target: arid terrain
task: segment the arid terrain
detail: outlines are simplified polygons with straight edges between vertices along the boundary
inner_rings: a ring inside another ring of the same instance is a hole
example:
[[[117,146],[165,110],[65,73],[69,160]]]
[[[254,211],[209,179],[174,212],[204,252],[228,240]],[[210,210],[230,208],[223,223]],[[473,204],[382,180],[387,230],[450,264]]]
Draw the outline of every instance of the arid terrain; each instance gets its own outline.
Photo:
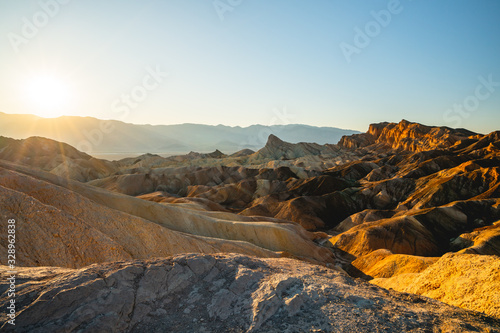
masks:
[[[246,148],[230,155],[222,149],[209,153],[195,153],[166,157],[150,154],[113,161],[97,159],[67,144],[41,137],[18,140],[0,136],[0,225],[6,231],[8,219],[16,219],[16,326],[9,325],[6,311],[0,312],[0,328],[20,332],[500,332],[500,131],[482,135],[467,130],[427,126],[403,120],[398,123],[372,123],[366,133],[343,136],[338,143],[288,143],[271,133],[264,147],[254,150]],[[9,301],[8,266],[1,267],[0,308],[6,309]],[[7,265],[8,233],[0,233],[0,264]]]

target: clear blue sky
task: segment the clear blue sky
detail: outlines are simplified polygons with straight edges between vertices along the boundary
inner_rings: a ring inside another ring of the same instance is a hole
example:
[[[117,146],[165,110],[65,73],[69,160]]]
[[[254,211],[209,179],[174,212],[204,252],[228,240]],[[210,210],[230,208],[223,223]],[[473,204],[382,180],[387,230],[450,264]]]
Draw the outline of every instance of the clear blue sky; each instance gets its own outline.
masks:
[[[10,0],[0,2],[0,112],[43,114],[25,88],[38,76],[50,76],[64,86],[69,97],[57,106],[60,114],[119,119],[127,122],[156,124],[197,123],[247,126],[253,124],[298,123],[354,129],[365,131],[369,123],[406,119],[432,125],[463,127],[483,133],[500,129],[500,1],[424,0],[378,1],[220,0],[106,1],[76,0],[54,7],[55,0],[27,1]],[[169,72],[159,85],[147,78],[149,68]],[[367,46],[359,36],[356,44],[356,27],[372,36]],[[348,44],[357,49],[348,62],[341,46]],[[391,14],[390,21],[382,14],[383,24],[377,22],[372,14],[383,10]],[[134,91],[136,97],[127,106],[120,98]],[[26,21],[40,25],[35,33],[26,26]],[[487,87],[478,77],[495,82]],[[144,78],[150,90],[144,90]],[[213,3],[221,6],[218,12]]]

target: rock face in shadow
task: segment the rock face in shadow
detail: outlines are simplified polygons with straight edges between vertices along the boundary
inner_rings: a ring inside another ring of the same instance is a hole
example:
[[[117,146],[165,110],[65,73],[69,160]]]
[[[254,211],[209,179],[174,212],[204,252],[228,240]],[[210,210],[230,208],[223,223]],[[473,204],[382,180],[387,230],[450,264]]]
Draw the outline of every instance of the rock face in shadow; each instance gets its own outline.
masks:
[[[290,259],[260,259],[239,255],[201,255],[197,254],[143,261],[127,261],[95,265],[77,270],[45,267],[19,269],[17,284],[17,315],[15,328],[6,322],[6,313],[1,314],[2,330],[20,332],[73,332],[298,332],[312,329],[335,332],[402,332],[453,331],[498,332],[499,320],[449,306],[427,298],[385,290],[354,279],[340,272]],[[6,296],[7,284],[1,284],[0,306],[6,307],[8,300]],[[7,275],[2,268],[0,275],[4,282]]]
[[[471,310],[479,311],[500,318],[500,274],[500,258],[496,256],[491,256],[467,254],[456,254],[448,253],[442,257],[435,263],[420,273],[401,274],[387,279],[373,279],[371,283],[387,288],[391,288],[399,291],[417,294],[433,298],[452,305]]]

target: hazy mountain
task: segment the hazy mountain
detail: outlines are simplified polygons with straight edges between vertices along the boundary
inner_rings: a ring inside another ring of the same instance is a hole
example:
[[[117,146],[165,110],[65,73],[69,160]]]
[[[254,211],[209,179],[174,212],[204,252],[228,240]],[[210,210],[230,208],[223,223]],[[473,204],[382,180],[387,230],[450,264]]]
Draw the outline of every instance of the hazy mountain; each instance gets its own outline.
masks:
[[[330,127],[317,127],[299,124],[266,126],[260,125],[254,125],[247,127],[217,125],[217,126],[194,124],[164,125],[138,125],[112,120],[108,121],[89,117],[65,116],[53,119],[48,119],[30,115],[5,114],[0,112],[0,135],[18,139],[22,139],[34,136],[41,136],[67,143],[82,151],[93,153],[126,152],[141,153],[145,152],[160,153],[170,152],[175,153],[187,152],[192,150],[199,151],[211,151],[219,149],[226,153],[232,153],[245,148],[256,150],[264,146],[270,133],[276,135],[288,142],[295,143],[300,142],[337,143],[343,135],[350,135],[360,132]]]

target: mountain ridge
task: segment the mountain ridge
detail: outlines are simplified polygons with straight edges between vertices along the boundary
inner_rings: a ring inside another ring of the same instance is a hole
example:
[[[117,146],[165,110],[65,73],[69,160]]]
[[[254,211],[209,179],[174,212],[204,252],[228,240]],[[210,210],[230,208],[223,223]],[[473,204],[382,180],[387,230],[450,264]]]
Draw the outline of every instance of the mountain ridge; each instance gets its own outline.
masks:
[[[166,153],[170,152],[211,151],[218,149],[226,153],[232,153],[245,149],[257,150],[264,145],[269,134],[275,134],[290,142],[302,142],[337,143],[343,135],[358,133],[358,131],[348,130],[332,127],[317,127],[309,125],[295,124],[265,126],[261,125],[252,125],[247,127],[220,125],[187,124],[164,125],[133,124],[124,122],[120,120],[103,120],[91,117],[64,116],[57,118],[44,118],[32,115],[21,115],[9,114],[0,112],[0,134],[17,139],[23,139],[33,136],[40,136],[67,143],[86,153],[134,152],[141,153]]]
[[[383,122],[369,125],[369,129],[366,133],[356,134],[349,136],[343,136],[339,142],[339,146],[352,149],[370,146],[376,144],[381,144],[386,145],[393,149],[400,149],[415,152],[436,149],[448,148],[457,142],[466,139],[483,135],[461,128],[454,129],[446,126],[430,126],[408,121],[404,119],[397,123]]]

